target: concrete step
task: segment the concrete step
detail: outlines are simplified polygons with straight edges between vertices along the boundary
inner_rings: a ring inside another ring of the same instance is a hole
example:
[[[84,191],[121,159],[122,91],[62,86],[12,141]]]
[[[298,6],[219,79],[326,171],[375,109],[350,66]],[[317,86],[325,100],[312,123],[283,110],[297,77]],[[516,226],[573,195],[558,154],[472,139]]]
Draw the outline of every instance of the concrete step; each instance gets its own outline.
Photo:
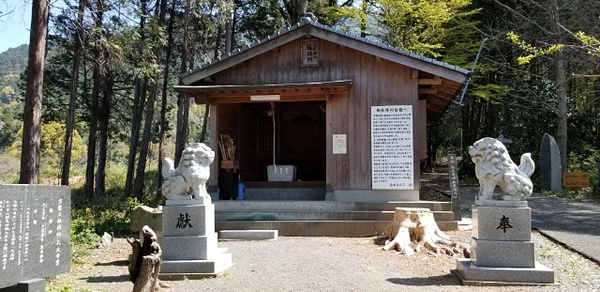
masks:
[[[312,221],[306,220],[304,221],[216,221],[216,227],[217,231],[224,230],[242,230],[246,229],[257,230],[278,230],[279,236],[320,236],[343,237],[356,237],[375,236],[384,232],[391,221],[355,220],[351,221],[347,220],[337,221],[333,220],[325,221]],[[458,224],[454,221],[438,221],[437,224],[442,231],[458,230]]]
[[[333,220],[335,221],[350,220],[392,221],[393,217],[394,211],[329,211],[297,210],[240,210],[222,211],[215,211],[215,221],[279,221],[284,220],[302,221],[311,220],[315,221],[324,220]],[[451,221],[455,218],[453,212],[449,211],[432,211],[436,221]]]
[[[383,232],[388,225],[393,219],[393,214],[396,207],[417,208],[430,208],[440,229],[445,230],[458,230],[458,224],[454,220],[450,202],[426,201],[372,202],[310,201],[215,201],[215,218],[217,231],[224,230],[278,230],[281,236],[336,236],[340,237],[365,236],[373,236]]]
[[[438,201],[404,201],[382,202],[354,202],[332,201],[280,201],[276,200],[268,201],[250,201],[244,200],[240,201],[232,200],[221,200],[219,201],[214,201],[216,212],[223,211],[243,210],[246,211],[279,210],[296,210],[329,211],[392,211],[397,207],[428,208],[433,211],[451,211],[451,203]]]
[[[220,230],[218,234],[219,234],[219,239],[236,240],[273,240],[277,239],[278,235],[278,230]]]

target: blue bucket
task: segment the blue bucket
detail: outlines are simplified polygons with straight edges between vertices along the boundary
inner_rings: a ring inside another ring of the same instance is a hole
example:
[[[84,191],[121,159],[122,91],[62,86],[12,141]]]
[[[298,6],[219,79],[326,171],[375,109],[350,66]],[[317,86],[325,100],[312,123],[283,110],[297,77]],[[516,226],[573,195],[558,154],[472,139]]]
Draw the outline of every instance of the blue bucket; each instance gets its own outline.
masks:
[[[245,198],[245,185],[244,183],[240,181],[238,184],[238,193],[237,200],[244,200]]]

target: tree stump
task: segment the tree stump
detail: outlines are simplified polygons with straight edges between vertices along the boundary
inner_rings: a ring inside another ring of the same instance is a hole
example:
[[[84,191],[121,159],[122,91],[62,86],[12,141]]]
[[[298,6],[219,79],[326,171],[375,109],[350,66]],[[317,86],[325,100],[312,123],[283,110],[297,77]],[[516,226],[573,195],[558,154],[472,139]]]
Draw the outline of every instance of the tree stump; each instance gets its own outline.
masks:
[[[424,246],[428,249],[437,254],[443,252],[450,255],[454,255],[462,250],[463,253],[466,249],[458,244],[451,241],[449,236],[440,230],[436,223],[432,212],[427,208],[408,208],[396,207],[393,219],[386,229],[385,232],[378,236],[377,241],[385,243],[382,249],[385,250],[395,249],[407,255],[412,255]],[[439,244],[447,245],[449,247],[437,245]]]
[[[132,253],[130,256],[129,271],[130,279],[134,284],[132,292],[152,292],[158,290],[158,277],[162,261],[162,252],[157,240],[157,235],[151,228],[145,225],[140,232],[140,239],[128,238],[128,242],[132,248]]]

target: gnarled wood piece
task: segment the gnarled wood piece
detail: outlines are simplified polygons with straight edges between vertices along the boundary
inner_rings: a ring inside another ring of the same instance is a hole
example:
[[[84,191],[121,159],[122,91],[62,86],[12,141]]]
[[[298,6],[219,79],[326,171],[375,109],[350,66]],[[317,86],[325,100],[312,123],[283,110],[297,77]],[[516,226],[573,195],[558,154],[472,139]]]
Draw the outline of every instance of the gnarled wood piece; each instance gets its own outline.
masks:
[[[161,263],[162,263],[162,252],[157,240],[157,235],[151,228],[145,225],[140,232],[140,239],[129,238],[128,241],[132,248],[132,253],[130,256],[130,260],[129,269],[130,279],[134,284],[132,292],[152,292],[158,290],[157,286]]]
[[[461,247],[457,243],[453,243],[448,235],[441,231],[434,220],[433,214],[428,208],[406,208],[396,207],[393,219],[384,232],[377,238],[379,242],[386,241],[382,249],[385,250],[395,249],[408,255],[412,255],[416,251],[418,252],[422,246],[424,246],[437,254],[444,252],[450,255],[457,253]],[[437,245],[442,244],[455,248],[454,249],[444,246]]]

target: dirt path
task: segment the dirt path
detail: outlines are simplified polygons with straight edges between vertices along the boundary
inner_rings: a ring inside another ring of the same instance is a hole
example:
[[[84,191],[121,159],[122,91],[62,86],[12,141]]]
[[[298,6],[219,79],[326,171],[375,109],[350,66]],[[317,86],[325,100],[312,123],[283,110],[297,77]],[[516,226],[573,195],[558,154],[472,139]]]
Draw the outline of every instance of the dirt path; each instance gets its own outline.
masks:
[[[499,287],[474,287],[462,286],[457,277],[450,272],[456,267],[455,258],[446,255],[436,256],[423,251],[410,257],[391,251],[384,252],[369,238],[289,237],[281,237],[273,241],[227,241],[218,243],[220,247],[227,247],[233,256],[234,266],[219,277],[210,279],[167,282],[171,287],[162,291],[383,291],[387,290],[398,291],[497,291]],[[72,291],[107,291],[112,292],[131,291],[133,284],[128,280],[127,263],[130,248],[124,239],[116,239],[112,245],[103,249],[94,249],[81,265],[74,265],[70,272],[50,281],[48,286],[60,291],[60,287],[70,287]],[[514,286],[502,287],[502,291],[600,291],[600,266],[568,251],[534,232],[537,261],[554,269],[557,284],[549,286]],[[447,232],[453,239],[462,242],[469,242],[471,231]]]

